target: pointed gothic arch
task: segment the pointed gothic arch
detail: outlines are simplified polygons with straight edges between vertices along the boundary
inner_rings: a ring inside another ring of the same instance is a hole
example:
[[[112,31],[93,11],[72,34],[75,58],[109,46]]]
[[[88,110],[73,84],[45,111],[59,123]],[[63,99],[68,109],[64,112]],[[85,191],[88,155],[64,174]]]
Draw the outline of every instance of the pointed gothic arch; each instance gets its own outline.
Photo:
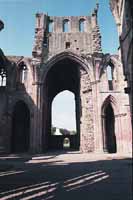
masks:
[[[43,67],[44,69],[42,73],[41,80],[39,80],[43,83],[47,75],[47,74],[49,71],[53,66],[53,65],[62,60],[67,59],[68,59],[76,63],[83,68],[86,72],[87,73],[89,74],[90,80],[92,83],[95,80],[94,75],[92,70],[91,61],[91,57],[89,61],[88,59],[89,64],[85,62],[85,60],[80,56],[71,51],[68,51],[68,50],[57,54],[48,60],[46,64],[45,62],[45,66]]]
[[[105,152],[112,153],[116,153],[117,151],[117,146],[115,125],[116,121],[115,123],[116,104],[116,101],[113,96],[109,95],[105,100],[102,106],[102,129],[103,145],[103,151]]]
[[[74,143],[74,149],[82,149],[87,148],[83,151],[93,151],[94,145],[93,124],[88,122],[93,120],[93,112],[91,112],[93,105],[92,101],[88,100],[92,98],[92,91],[91,80],[93,79],[91,75],[91,71],[89,67],[82,58],[75,54],[67,51],[68,52],[63,52],[51,58],[46,64],[44,73],[42,74],[41,81],[42,82],[41,87],[41,104],[43,112],[42,118],[43,124],[42,137],[45,144],[42,142],[43,147],[49,148],[51,143],[49,136],[51,132],[51,108],[52,102],[55,96],[61,92],[67,90],[74,93],[75,97],[76,119],[77,131],[77,135],[73,136],[74,139],[71,142],[71,144]],[[92,137],[92,141],[88,143],[88,140],[85,139],[85,135],[86,133]],[[81,110],[84,101],[88,102],[84,110]],[[84,120],[88,116],[88,121]],[[89,129],[91,130],[89,133]]]

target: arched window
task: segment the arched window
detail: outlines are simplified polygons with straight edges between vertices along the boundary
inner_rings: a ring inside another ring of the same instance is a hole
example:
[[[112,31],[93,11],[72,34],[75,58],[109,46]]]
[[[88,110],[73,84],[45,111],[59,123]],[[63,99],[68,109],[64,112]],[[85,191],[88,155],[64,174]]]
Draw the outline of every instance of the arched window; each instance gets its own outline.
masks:
[[[108,65],[106,70],[107,74],[108,83],[109,89],[109,90],[113,90],[113,70],[111,66],[109,65]]]
[[[53,32],[53,22],[54,21],[50,20],[48,26],[48,32]]]
[[[84,32],[85,30],[85,20],[84,19],[80,19],[79,22],[79,30],[80,32]]]
[[[69,32],[69,20],[67,19],[66,18],[63,22],[63,32]]]
[[[27,79],[28,70],[26,64],[23,62],[22,61],[19,65],[19,80],[21,83],[25,83],[25,82]]]
[[[4,68],[0,68],[0,86],[6,86],[7,81],[7,77],[6,70]]]

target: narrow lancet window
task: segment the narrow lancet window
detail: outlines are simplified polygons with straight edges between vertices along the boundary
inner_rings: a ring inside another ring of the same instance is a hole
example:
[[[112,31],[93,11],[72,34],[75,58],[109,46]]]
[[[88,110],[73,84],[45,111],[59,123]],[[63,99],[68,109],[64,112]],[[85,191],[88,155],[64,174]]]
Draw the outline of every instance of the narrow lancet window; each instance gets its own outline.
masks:
[[[19,75],[20,77],[20,82],[24,84],[27,80],[27,77],[28,71],[27,67],[24,63],[23,61],[20,65]]]
[[[79,30],[80,32],[84,32],[85,30],[85,20],[84,19],[80,19],[79,24]]]
[[[63,22],[63,32],[69,32],[69,20],[67,19],[66,18]]]
[[[54,21],[50,20],[48,26],[48,32],[53,32],[53,22]]]
[[[108,82],[109,90],[113,90],[113,73],[112,68],[109,64],[107,67],[107,76]]]
[[[0,68],[0,86],[6,86],[7,82],[7,77],[6,70],[4,68]]]

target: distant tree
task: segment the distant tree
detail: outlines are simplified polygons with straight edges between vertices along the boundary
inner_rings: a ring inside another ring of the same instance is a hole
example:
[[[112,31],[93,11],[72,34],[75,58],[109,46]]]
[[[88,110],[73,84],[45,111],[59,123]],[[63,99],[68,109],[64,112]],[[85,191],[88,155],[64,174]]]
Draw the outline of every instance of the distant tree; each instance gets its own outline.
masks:
[[[61,131],[62,135],[70,135],[70,131],[66,129],[60,128],[60,133]]]

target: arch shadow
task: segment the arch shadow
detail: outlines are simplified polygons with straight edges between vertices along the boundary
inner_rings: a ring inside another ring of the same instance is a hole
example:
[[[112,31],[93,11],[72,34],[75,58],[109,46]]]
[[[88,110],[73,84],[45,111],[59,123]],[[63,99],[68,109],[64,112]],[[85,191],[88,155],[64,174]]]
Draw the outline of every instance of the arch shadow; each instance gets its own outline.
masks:
[[[20,100],[15,104],[15,106],[14,107],[12,121],[12,127],[11,144],[11,152],[16,153],[16,152],[18,153],[27,152],[29,150],[30,134],[30,111],[28,107],[24,101]]]

